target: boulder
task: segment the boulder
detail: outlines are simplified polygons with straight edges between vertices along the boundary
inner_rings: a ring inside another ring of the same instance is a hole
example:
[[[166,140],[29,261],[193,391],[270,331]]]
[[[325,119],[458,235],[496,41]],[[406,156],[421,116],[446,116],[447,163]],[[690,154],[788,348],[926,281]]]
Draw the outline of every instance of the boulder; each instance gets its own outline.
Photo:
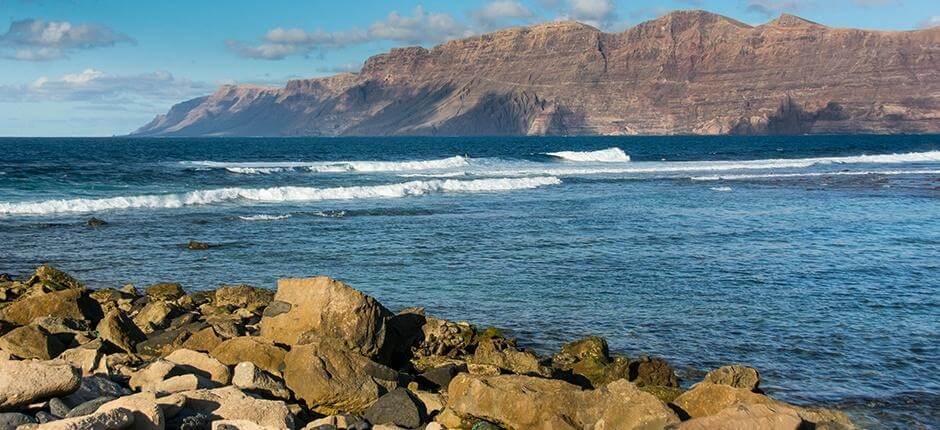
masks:
[[[428,359],[434,357],[441,357],[454,358],[466,356],[471,352],[474,344],[475,332],[472,326],[465,322],[453,322],[427,315],[420,326],[420,333],[417,341],[412,349],[416,366],[421,371],[441,365],[440,360]],[[435,363],[429,366],[422,364],[426,363]],[[400,318],[405,314],[399,314]]]
[[[259,425],[253,422],[245,420],[218,420],[212,422],[211,430],[273,430],[274,428]]]
[[[106,361],[107,350],[101,340],[97,340],[65,351],[60,354],[57,359],[64,361],[81,370],[84,376],[99,374],[111,374]]]
[[[64,272],[48,265],[43,265],[36,268],[34,275],[26,283],[32,286],[40,284],[46,287],[51,291],[59,291],[69,289],[83,289],[84,285],[78,280]]]
[[[246,336],[232,338],[221,343],[209,353],[225,365],[236,365],[242,362],[251,362],[263,370],[275,375],[281,375],[285,357],[288,352],[277,346],[271,341],[265,338]]]
[[[30,325],[16,328],[1,337],[0,338],[0,348],[14,356],[25,359],[30,358],[49,360],[57,356],[67,348],[58,339],[39,327]]]
[[[118,310],[113,310],[102,319],[97,326],[98,337],[103,340],[107,341],[124,351],[131,353],[135,351],[137,343],[141,342],[147,339],[145,334],[141,331],[135,323],[122,312]]]
[[[185,292],[180,283],[158,283],[148,287],[146,290],[146,295],[153,299],[164,301],[174,301],[184,296]]]
[[[28,325],[36,319],[49,316],[85,320],[95,323],[102,318],[101,306],[93,299],[88,296],[88,292],[83,289],[68,289],[64,290],[42,293],[19,299],[7,306],[0,309],[0,319],[20,325]]]
[[[282,344],[295,345],[305,335],[321,338],[331,338],[339,340],[349,348],[369,357],[377,357],[382,350],[385,340],[386,319],[391,316],[390,312],[374,299],[354,289],[343,283],[324,276],[304,279],[280,279],[273,303],[280,303],[273,308],[269,306],[266,310],[260,324],[261,336]],[[289,304],[289,309],[282,312]]]
[[[100,406],[117,399],[116,397],[104,396],[81,403],[70,409],[64,418],[72,418],[92,414],[97,411]]]
[[[662,428],[680,423],[679,419],[671,409],[651,395],[641,391],[633,384],[625,380],[616,381],[594,390],[583,390],[578,386],[562,381],[520,375],[480,376],[459,374],[451,383],[448,389],[448,409],[463,419],[480,419],[515,429],[571,429],[594,428],[627,429],[647,429]]]
[[[158,359],[150,363],[145,367],[131,374],[128,384],[133,390],[150,391],[155,391],[157,386],[164,380],[170,377],[182,374],[182,369],[174,363],[162,359]]]
[[[130,429],[134,423],[135,417],[133,412],[126,409],[119,408],[112,410],[94,413],[94,414],[59,420],[48,422],[34,427],[30,427],[31,430],[117,430]]]
[[[108,224],[107,222],[101,219],[94,217],[90,218],[85,222],[86,226],[96,228],[101,227]]]
[[[81,381],[79,370],[64,362],[55,360],[51,361],[0,361],[0,410],[15,408],[49,398],[70,394],[79,388]]]
[[[166,421],[161,407],[158,405],[157,400],[153,393],[138,393],[133,395],[122,397],[107,403],[98,408],[95,414],[105,413],[116,410],[127,410],[132,412],[133,416],[133,422],[131,426],[126,428],[137,430],[164,430]]]
[[[82,378],[79,389],[61,399],[70,407],[74,407],[85,402],[103,397],[119,397],[131,394],[129,390],[107,378],[102,376],[90,376]]]
[[[191,240],[187,243],[186,248],[190,250],[207,250],[214,247],[218,247],[220,245],[215,245],[203,242]]]
[[[160,395],[165,395],[195,390],[217,388],[222,385],[217,382],[212,380],[195,374],[184,374],[170,377],[159,382],[154,385],[151,391]]]
[[[681,423],[676,430],[749,430],[753,429],[772,430],[797,430],[803,428],[803,420],[793,409],[781,408],[773,405],[759,404],[750,405],[738,404],[722,410],[713,415],[689,420]]]
[[[218,307],[225,307],[244,308],[254,313],[260,313],[263,309],[267,307],[274,298],[274,292],[270,290],[246,285],[235,285],[231,286],[223,286],[214,291],[213,304]]]
[[[26,424],[33,424],[37,422],[33,417],[21,413],[12,412],[8,413],[0,413],[0,430],[15,430],[18,426]]]
[[[50,413],[57,418],[64,418],[68,413],[72,409],[63,401],[59,398],[53,398],[48,401],[47,406]]]
[[[679,382],[674,370],[669,363],[660,358],[654,358],[644,357],[630,362],[630,376],[629,380],[639,386],[679,387]]]
[[[571,373],[570,381],[587,388],[596,387],[620,379],[630,379],[630,361],[624,357],[610,357],[608,345],[605,339],[595,336],[591,336],[562,345],[561,351],[552,358],[552,365],[557,368]]]
[[[483,364],[495,366],[506,372],[519,374],[552,377],[552,370],[537,356],[531,352],[518,349],[512,341],[500,338],[492,338],[481,341],[469,362],[476,364]]]
[[[231,371],[227,366],[208,354],[186,349],[178,349],[165,357],[166,361],[180,365],[185,373],[192,373],[209,379],[217,382],[223,385],[227,385],[231,380]]]
[[[207,327],[192,334],[180,347],[202,352],[210,352],[225,340],[216,334],[216,331],[211,327]]]
[[[444,364],[446,365],[436,367],[418,375],[417,379],[420,385],[420,386],[437,391],[437,390],[446,389],[450,382],[461,370],[457,365],[451,364]]]
[[[167,327],[171,319],[181,313],[179,308],[171,303],[160,300],[148,302],[133,318],[135,324],[145,333],[150,333]]]
[[[721,367],[708,373],[703,380],[706,382],[728,385],[733,387],[746,389],[750,391],[759,392],[759,387],[760,379],[758,371],[754,368],[740,365],[731,365]]]
[[[240,389],[251,392],[257,392],[267,396],[289,401],[291,394],[282,381],[276,377],[264,371],[254,364],[250,362],[242,362],[235,366],[232,384]]]
[[[311,430],[316,429],[318,430],[336,428],[334,429],[346,429],[364,422],[361,418],[355,415],[347,414],[336,414],[323,417],[309,422],[304,428],[304,430]]]
[[[199,413],[208,415],[214,420],[243,420],[250,421],[258,425],[278,429],[294,429],[294,418],[285,403],[280,401],[257,399],[247,395],[235,387],[227,387],[208,390],[201,390],[179,393],[186,398],[186,408]]]
[[[384,424],[391,424],[402,427],[412,429],[419,427],[426,419],[427,413],[422,403],[408,390],[404,388],[397,388],[380,397],[372,406],[371,406],[364,412],[363,416],[373,425]]]
[[[325,339],[318,342],[295,346],[285,357],[284,380],[296,398],[305,402],[310,409],[323,414],[332,414],[340,411],[355,413],[360,413],[373,404],[379,397],[397,386],[398,372],[346,348],[337,340]]]
[[[184,329],[177,329],[173,330],[158,330],[149,334],[147,340],[139,343],[135,347],[138,354],[151,357],[158,357],[167,355],[173,351],[180,348],[190,336],[190,332]]]

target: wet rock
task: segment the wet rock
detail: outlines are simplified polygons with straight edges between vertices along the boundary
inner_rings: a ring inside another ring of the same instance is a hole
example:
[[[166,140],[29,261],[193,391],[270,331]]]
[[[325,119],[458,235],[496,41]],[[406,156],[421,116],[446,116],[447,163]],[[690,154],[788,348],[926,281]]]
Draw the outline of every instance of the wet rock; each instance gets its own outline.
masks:
[[[247,395],[235,387],[228,387],[179,393],[186,398],[186,408],[211,417],[215,420],[247,420],[262,426],[278,429],[294,429],[294,418],[285,403],[281,401],[256,399]]]
[[[225,340],[217,335],[213,327],[207,327],[192,334],[180,347],[201,352],[210,352]]]
[[[19,425],[35,423],[37,422],[34,418],[28,415],[20,413],[11,412],[9,413],[0,413],[0,430],[13,430]]]
[[[503,424],[510,428],[557,429],[603,428],[632,429],[662,428],[679,423],[679,419],[672,410],[653,396],[641,391],[633,384],[624,380],[616,381],[594,390],[583,390],[577,386],[563,381],[516,375],[506,375],[486,377],[460,374],[451,383],[448,389],[448,408],[465,419],[481,419]]]
[[[79,388],[81,381],[79,370],[64,362],[52,360],[54,361],[0,361],[0,410],[19,407],[49,398],[66,395],[73,392]]]
[[[135,323],[122,312],[115,310],[108,313],[98,324],[97,329],[99,338],[109,342],[125,352],[134,352],[138,343],[147,340],[146,336],[138,327]]]
[[[418,428],[426,418],[426,412],[421,402],[410,392],[404,388],[397,388],[382,396],[371,406],[364,412],[363,416],[373,425],[382,424],[392,424],[407,428]]]
[[[253,313],[259,313],[270,304],[274,297],[274,292],[270,290],[246,285],[236,285],[232,286],[223,286],[214,291],[213,305],[221,307],[228,307],[243,308],[248,310]]]
[[[285,357],[284,379],[287,385],[294,393],[296,398],[304,401],[310,409],[326,415],[341,411],[359,413],[371,406],[381,395],[397,386],[397,372],[346,348],[337,340],[325,339],[319,342],[295,346]]]
[[[770,405],[757,404],[757,405],[738,404],[722,410],[713,415],[690,420],[682,423],[676,428],[683,430],[749,430],[754,429],[777,430],[799,430],[803,425],[803,420],[791,409],[777,407]]]
[[[12,330],[0,338],[0,348],[14,356],[25,359],[30,358],[49,360],[57,356],[67,348],[59,341],[59,339],[40,328],[35,326],[23,326]]]
[[[653,358],[645,357],[630,362],[630,376],[629,380],[639,386],[651,386],[678,387],[679,383],[674,371],[667,361],[660,358]]]
[[[19,299],[7,306],[0,309],[0,319],[19,325],[28,325],[36,319],[50,316],[89,321],[95,323],[102,318],[101,306],[94,300],[89,297],[87,291],[80,289],[68,289],[64,290],[42,293]]]
[[[251,362],[263,370],[275,375],[281,375],[285,357],[288,352],[277,346],[271,341],[265,338],[244,336],[230,339],[223,342],[209,353],[225,365],[236,365],[242,362]]]
[[[180,283],[158,283],[150,286],[146,289],[146,295],[153,299],[165,301],[174,301],[184,296],[185,292]]]
[[[261,336],[282,344],[295,345],[305,335],[320,338],[333,338],[339,340],[348,347],[370,357],[379,356],[385,341],[385,321],[392,314],[374,299],[341,282],[323,276],[305,279],[280,279],[274,300],[291,304],[289,311],[273,316],[267,312],[260,322]]]
[[[212,245],[208,243],[192,240],[191,240],[186,245],[187,249],[192,250],[207,250],[218,245]]]
[[[96,227],[101,227],[108,224],[107,222],[101,219],[94,217],[92,217],[87,220],[85,224],[89,227],[98,228]]]
[[[721,367],[708,373],[704,379],[705,382],[728,385],[733,387],[746,389],[750,391],[759,392],[759,387],[760,379],[758,371],[754,368],[740,365],[731,365]]]
[[[533,353],[517,349],[514,343],[504,339],[494,338],[480,342],[470,362],[474,364],[482,364],[495,366],[504,371],[512,373],[548,377],[552,377],[552,371],[540,358]]]
[[[274,376],[262,370],[254,364],[249,362],[242,362],[235,366],[232,384],[240,389],[251,392],[259,392],[266,396],[287,400],[291,398],[291,394],[282,381]]]

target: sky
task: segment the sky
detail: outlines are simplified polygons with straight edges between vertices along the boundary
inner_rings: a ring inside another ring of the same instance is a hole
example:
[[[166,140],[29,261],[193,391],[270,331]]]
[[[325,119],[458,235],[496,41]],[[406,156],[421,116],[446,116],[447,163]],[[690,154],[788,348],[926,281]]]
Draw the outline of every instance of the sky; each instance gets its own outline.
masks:
[[[397,46],[419,45],[430,47],[445,41],[513,26],[557,20],[577,20],[615,33],[675,9],[703,9],[753,24],[765,23],[782,13],[792,13],[829,26],[904,31],[940,25],[940,0],[513,0],[351,0],[342,2],[323,0],[188,0],[138,1],[116,0],[0,0],[0,136],[104,136],[128,134],[180,101],[212,93],[219,85],[235,83],[282,85],[289,79],[321,76],[358,70],[365,58]]]

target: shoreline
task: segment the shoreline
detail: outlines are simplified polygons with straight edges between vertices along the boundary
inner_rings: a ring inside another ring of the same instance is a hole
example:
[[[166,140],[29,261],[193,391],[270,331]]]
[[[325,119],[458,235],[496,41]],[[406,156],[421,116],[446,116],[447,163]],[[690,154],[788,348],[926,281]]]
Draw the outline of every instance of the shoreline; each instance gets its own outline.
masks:
[[[90,290],[72,276],[48,266],[40,266],[32,276],[18,280],[0,276],[0,374],[20,375],[36,383],[24,384],[20,378],[0,378],[0,422],[19,419],[24,428],[81,428],[93,422],[116,428],[371,428],[483,429],[564,428],[673,428],[694,429],[762,427],[772,423],[780,428],[855,428],[846,415],[835,410],[791,405],[772,399],[761,392],[758,370],[734,364],[710,371],[703,380],[683,390],[672,366],[661,358],[612,356],[603,337],[588,337],[567,343],[549,358],[522,348],[496,328],[483,328],[426,315],[422,308],[408,308],[394,314],[373,298],[341,282],[325,277],[279,280],[277,292],[240,284],[187,294],[178,283],[154,284],[141,293],[131,286]]]

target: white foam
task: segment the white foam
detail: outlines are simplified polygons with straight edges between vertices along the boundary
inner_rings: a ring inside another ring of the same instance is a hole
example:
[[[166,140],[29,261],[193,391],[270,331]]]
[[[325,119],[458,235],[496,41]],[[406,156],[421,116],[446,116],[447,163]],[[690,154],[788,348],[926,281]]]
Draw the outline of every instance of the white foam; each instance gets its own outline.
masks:
[[[227,188],[207,190],[199,190],[181,194],[144,195],[95,199],[71,199],[49,200],[34,202],[0,203],[0,214],[42,214],[76,212],[93,212],[110,210],[142,208],[147,209],[172,208],[238,201],[263,202],[267,203],[383,198],[395,198],[424,195],[434,193],[488,192],[527,189],[560,184],[560,179],[553,177],[530,177],[526,178],[502,178],[467,180],[428,180],[380,185],[325,188],[301,187],[244,188]]]
[[[710,188],[711,191],[722,192],[731,192],[732,190],[732,188],[730,187],[724,186],[722,187],[714,187]]]
[[[912,175],[925,174],[927,175],[940,174],[940,170],[882,170],[880,171],[848,171],[824,172],[775,173],[761,174],[718,175],[693,177],[689,178],[694,181],[744,180],[759,179],[788,178],[809,177],[836,176],[853,176],[876,175]]]
[[[568,161],[583,162],[630,162],[630,157],[624,151],[617,147],[613,147],[602,150],[594,151],[565,151],[546,153],[548,155]]]
[[[429,160],[397,161],[337,161],[315,162],[228,162],[206,161],[185,161],[180,163],[188,167],[196,169],[224,169],[232,173],[247,174],[263,174],[278,173],[298,169],[303,169],[319,173],[416,171],[455,168],[469,165],[468,157],[458,156],[448,158]]]
[[[260,215],[243,216],[239,216],[238,218],[245,221],[270,221],[281,220],[286,219],[292,216],[289,214],[282,215],[278,215],[258,214]]]

